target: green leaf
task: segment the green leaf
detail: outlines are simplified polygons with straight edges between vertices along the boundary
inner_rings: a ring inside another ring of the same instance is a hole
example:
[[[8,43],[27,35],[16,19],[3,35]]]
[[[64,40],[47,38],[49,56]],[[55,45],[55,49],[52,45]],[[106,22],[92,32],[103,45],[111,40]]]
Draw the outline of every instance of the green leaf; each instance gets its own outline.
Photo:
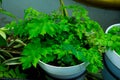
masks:
[[[35,23],[28,23],[25,29],[26,30],[28,30],[29,36],[29,38],[32,38],[38,36],[38,35],[40,32],[40,26],[38,25],[41,25],[37,22]]]
[[[3,78],[3,72],[0,72],[0,78]]]
[[[64,56],[62,59],[62,60],[66,65],[71,64],[72,61],[73,63],[73,59],[72,55],[66,55],[68,56]]]
[[[27,21],[28,18],[28,20],[32,18],[38,17],[40,14],[41,13],[36,10],[32,8],[27,8],[29,9],[26,9],[24,13],[25,13],[25,16],[24,16]]]
[[[0,72],[3,72],[8,70],[6,66],[5,65],[1,65],[0,63]]]
[[[87,66],[87,69],[89,72],[96,73],[98,72],[99,68],[93,64],[94,65],[91,64]]]
[[[4,55],[3,57],[0,53],[0,60],[2,60],[0,61],[5,60]]]
[[[8,66],[2,65],[0,65],[0,69],[3,69],[1,70],[0,71],[0,78],[18,78],[22,79],[26,77],[27,76],[23,73],[20,73],[19,68],[18,67],[14,68],[13,69],[13,66],[11,70]]]
[[[23,57],[19,60],[21,61],[23,70],[24,70],[31,67],[32,66],[31,63],[32,62],[31,58],[27,57]]]
[[[35,20],[31,23],[28,23],[25,29],[26,29],[26,32],[28,29],[29,37],[30,38],[37,37],[39,34],[44,35],[47,33],[52,36],[56,33],[56,31],[55,27],[51,21],[47,21],[43,22],[45,21],[40,22]]]
[[[55,56],[54,54],[53,56],[52,49],[51,47],[53,46],[50,47],[42,48],[41,53],[40,53],[42,57],[41,57],[40,61],[41,60],[46,63],[53,61],[56,57]],[[54,51],[54,53],[55,53],[55,52]]]
[[[57,33],[55,23],[52,22],[52,21],[48,21],[50,22],[44,24],[44,28],[46,29],[46,33],[47,33],[51,36],[55,35],[56,31]]]
[[[11,58],[13,57],[7,50],[1,49],[0,48],[1,55]]]
[[[6,36],[5,32],[3,32],[0,28],[0,34],[6,41]]]
[[[6,46],[7,44],[7,43],[3,36],[0,35],[0,46]]]
[[[63,19],[58,23],[61,24],[57,26],[59,26],[59,30],[63,31],[67,31],[67,33],[70,29],[69,28],[68,20],[67,19]]]
[[[83,61],[85,61],[85,58],[82,52],[81,51],[77,51],[75,54],[75,56],[78,60]]]
[[[32,63],[35,68],[36,68],[37,65],[36,65],[40,59],[40,57],[36,58],[35,57]]]
[[[4,14],[15,19],[16,19],[16,16],[15,16],[11,13],[5,10],[1,9],[0,8],[0,13]]]
[[[16,79],[17,78],[23,79],[26,78],[26,74],[20,72],[19,67],[16,67],[14,71],[16,75]]]
[[[38,36],[39,35],[43,35],[44,36],[46,34],[50,34],[48,35],[53,36],[56,32],[56,27],[57,29],[56,25],[58,25],[54,22],[55,21],[50,18],[52,17],[48,15],[43,13],[38,12],[38,11],[31,8],[30,8],[26,10],[25,11],[25,19],[29,19],[27,21],[27,25],[25,26],[25,30],[27,34],[28,32],[29,36],[30,39]]]
[[[108,46],[110,46],[111,47],[114,43],[112,41],[108,41]]]
[[[36,67],[37,63],[41,57],[39,54],[41,53],[41,47],[40,40],[38,39],[34,39],[36,40],[31,40],[33,41],[26,46],[25,47],[22,53],[22,56],[20,60],[22,64],[23,68],[23,69],[30,68],[32,64]]]
[[[5,78],[11,78],[10,74],[8,72],[4,72],[4,74],[3,74]]]
[[[14,65],[21,64],[19,60],[21,58],[19,57],[13,57],[15,58],[11,58],[4,61],[3,64],[8,65]]]
[[[54,61],[55,58],[57,58],[53,55],[47,55],[47,57],[45,57],[41,58],[42,61],[46,63]],[[43,58],[44,58],[44,59],[43,60]]]
[[[15,72],[17,75],[20,75],[20,72],[18,67],[16,67]]]
[[[57,59],[61,59],[64,55],[65,57],[65,52],[59,49],[55,49],[57,50],[54,50],[54,54],[57,54],[58,55]]]
[[[16,74],[12,68],[8,73],[10,74],[12,78],[16,78]]]
[[[116,41],[116,40],[118,36],[115,35],[111,37],[111,40]]]
[[[0,0],[1,5],[2,4],[2,0]]]

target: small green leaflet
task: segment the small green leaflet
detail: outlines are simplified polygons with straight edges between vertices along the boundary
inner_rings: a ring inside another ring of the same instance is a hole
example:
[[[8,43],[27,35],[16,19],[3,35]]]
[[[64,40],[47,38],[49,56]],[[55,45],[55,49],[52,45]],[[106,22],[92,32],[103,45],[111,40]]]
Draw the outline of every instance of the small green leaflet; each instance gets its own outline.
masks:
[[[41,47],[40,44],[41,46],[40,41],[39,39],[33,39],[35,40],[31,40],[33,41],[26,46],[25,47],[22,53],[22,58],[20,60],[22,63],[23,69],[30,68],[32,64],[33,64],[35,68],[41,56],[39,55],[41,51]]]

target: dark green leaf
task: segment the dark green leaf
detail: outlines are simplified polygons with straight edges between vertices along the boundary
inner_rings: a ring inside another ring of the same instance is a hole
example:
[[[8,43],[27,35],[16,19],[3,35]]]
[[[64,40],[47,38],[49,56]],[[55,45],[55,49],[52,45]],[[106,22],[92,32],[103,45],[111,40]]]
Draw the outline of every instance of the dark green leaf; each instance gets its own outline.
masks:
[[[8,72],[4,72],[4,74],[3,74],[5,78],[11,78],[10,74]]]
[[[5,65],[1,65],[0,63],[0,72],[3,72],[8,70],[8,69]]]
[[[2,4],[2,0],[0,0],[1,5]]]
[[[8,71],[9,75],[11,75],[12,78],[16,78],[16,74],[12,68],[10,71],[9,69],[9,73]]]
[[[0,35],[0,46],[6,46],[7,44],[6,40]]]
[[[8,65],[14,65],[21,64],[19,60],[21,58],[19,57],[13,57],[15,58],[11,58],[4,61],[3,64]]]
[[[0,78],[3,78],[3,72],[0,72]]]
[[[0,13],[4,14],[13,18],[16,19],[16,16],[15,16],[11,13],[2,9],[0,9]]]
[[[13,57],[7,50],[1,49],[0,48],[1,55],[11,58]]]

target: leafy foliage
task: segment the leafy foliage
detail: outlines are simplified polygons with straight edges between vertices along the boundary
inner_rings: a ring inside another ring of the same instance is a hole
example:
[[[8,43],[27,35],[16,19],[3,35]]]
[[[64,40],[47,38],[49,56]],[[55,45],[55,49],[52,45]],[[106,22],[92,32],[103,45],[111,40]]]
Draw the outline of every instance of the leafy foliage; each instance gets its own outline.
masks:
[[[107,32],[113,35],[117,35],[120,36],[120,26],[114,26]]]
[[[109,41],[108,39],[108,45],[107,45],[110,49],[115,50],[120,56],[120,26],[113,26],[108,32],[107,34],[109,38],[108,37]]]
[[[0,28],[0,42],[1,40],[0,47],[0,78],[24,78],[27,76],[25,74],[20,72],[18,66],[17,68],[15,65],[17,65],[22,63],[19,61],[20,57],[15,56],[17,52],[13,49],[16,49],[16,51],[18,47],[15,47],[19,44],[23,44],[22,41],[21,41],[18,39],[13,40],[13,39],[10,35],[12,34],[7,34],[8,30],[3,27],[4,28]],[[13,65],[15,66],[14,67],[12,67],[10,66]],[[14,55],[12,54],[15,53]],[[13,68],[15,67],[16,67],[16,68]]]
[[[22,79],[26,78],[26,74],[20,72],[18,65],[19,64],[21,64],[20,60],[19,62],[20,57],[17,57],[16,54],[19,55],[20,51],[21,50],[17,48],[21,48],[20,47],[25,45],[22,41],[17,38],[12,36],[12,32],[13,34],[12,30],[10,33],[7,28],[3,27],[1,28],[0,29],[0,79],[3,78],[7,79],[8,77],[8,79],[12,78],[13,80],[13,78],[20,79],[18,78]],[[1,7],[0,10],[0,14],[2,14],[10,17],[14,19],[17,19],[13,14],[5,10]],[[0,5],[2,4],[2,0],[0,0]],[[14,25],[14,22],[11,24]]]
[[[69,6],[65,7],[62,7],[62,9],[67,9],[65,8],[72,10],[71,12],[72,12],[71,16],[63,15],[62,15],[60,11],[52,12],[54,13],[48,14],[42,13],[31,8],[29,8],[26,10],[25,11],[25,15],[23,20],[14,21],[9,24],[6,25],[6,28],[9,29],[9,32],[14,34],[14,37],[18,37],[19,39],[23,40],[23,42],[27,44],[23,49],[23,50],[20,61],[22,62],[23,69],[25,69],[30,67],[33,65],[36,67],[38,61],[40,60],[47,63],[55,62],[57,64],[55,65],[67,66],[74,65],[78,64],[82,62],[86,62],[90,63],[87,69],[87,70],[92,72],[96,72],[100,69],[98,68],[102,68],[102,54],[104,51],[105,50],[101,40],[102,36],[104,33],[101,27],[98,23],[94,21],[89,18],[88,13],[85,9],[79,6]]]
[[[26,68],[31,66],[32,65],[28,63],[32,63],[36,68],[36,64],[37,64],[39,59],[40,59],[41,56],[39,54],[41,50],[40,44],[41,45],[39,42],[40,42],[38,38],[38,41],[36,38],[35,40],[27,45],[23,51],[23,55],[24,54],[22,58],[21,59],[22,64],[23,62],[23,67]],[[30,53],[29,57],[28,54],[28,53]],[[28,59],[23,59],[26,58]],[[33,45],[34,45],[34,46],[33,47]],[[37,54],[36,55],[36,53],[37,53]],[[31,55],[32,55],[32,56],[31,57]],[[26,64],[27,63],[29,64]]]
[[[10,68],[4,65],[1,65],[0,63],[0,78],[13,78],[20,79],[18,78],[23,79],[27,76],[25,74],[20,72],[18,67],[16,67],[14,71],[14,69],[8,69]]]

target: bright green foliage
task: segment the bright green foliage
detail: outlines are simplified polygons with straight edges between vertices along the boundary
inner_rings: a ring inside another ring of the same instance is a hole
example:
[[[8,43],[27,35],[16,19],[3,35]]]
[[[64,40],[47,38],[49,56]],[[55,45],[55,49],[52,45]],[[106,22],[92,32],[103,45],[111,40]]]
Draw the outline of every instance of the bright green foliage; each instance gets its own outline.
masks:
[[[108,48],[109,48],[116,51],[120,56],[120,26],[115,26],[109,30],[107,35],[109,36],[107,36],[109,40],[108,41],[108,46],[107,44]]]
[[[39,55],[41,51],[41,47],[40,40],[38,39],[34,39],[33,41],[26,46],[25,47],[23,51],[23,55],[21,59],[22,64],[23,62],[22,66],[23,64],[23,69],[26,68],[32,67],[31,66],[31,64],[35,66],[36,68],[36,65],[38,62],[41,56],[42,55]],[[34,46],[33,47],[33,45],[34,45]]]
[[[9,67],[5,66],[0,64],[0,78],[13,78],[20,79],[18,78],[22,79],[26,78],[26,75],[25,74],[20,72],[18,67],[16,67],[14,71],[14,69],[9,69]]]
[[[120,36],[120,26],[115,26],[111,28],[111,29],[107,32],[113,35],[117,35]]]
[[[19,38],[24,40],[22,41],[27,44],[23,49],[23,50],[20,61],[22,62],[23,69],[25,69],[31,67],[32,65],[36,67],[37,64],[39,60],[40,60],[47,63],[56,62],[56,65],[67,66],[74,65],[78,64],[82,62],[88,62],[90,63],[87,70],[92,72],[96,72],[100,69],[98,68],[102,68],[102,54],[100,54],[104,52],[104,47],[101,40],[102,36],[104,33],[100,25],[96,22],[90,19],[86,10],[83,8],[79,6],[71,6],[67,7],[63,7],[63,9],[66,8],[72,10],[73,14],[72,12],[71,16],[66,16],[62,15],[59,11],[49,14],[42,13],[35,10],[31,8],[29,8],[26,10],[25,11],[25,15],[23,20],[15,21],[17,22],[14,21],[7,25],[6,26],[10,31],[14,33],[14,36]]]

